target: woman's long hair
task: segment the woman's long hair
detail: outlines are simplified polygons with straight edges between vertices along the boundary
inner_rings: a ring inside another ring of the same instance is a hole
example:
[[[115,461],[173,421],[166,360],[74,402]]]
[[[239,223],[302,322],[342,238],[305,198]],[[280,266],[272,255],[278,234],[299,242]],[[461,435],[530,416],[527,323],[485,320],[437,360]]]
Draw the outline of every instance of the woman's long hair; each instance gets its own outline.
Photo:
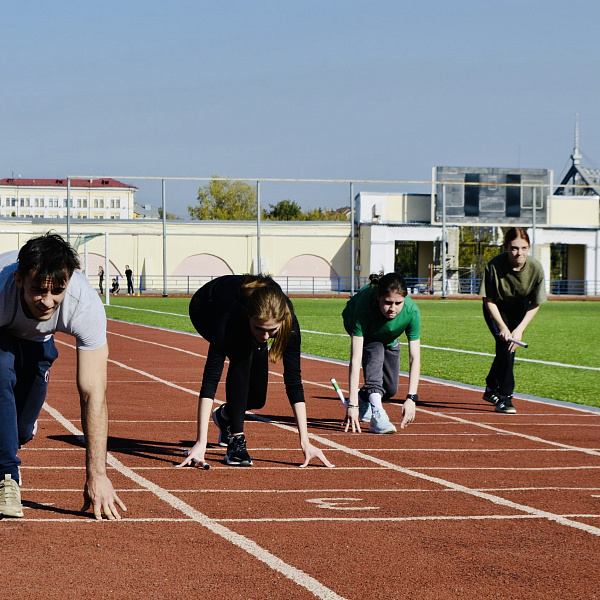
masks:
[[[259,275],[246,275],[244,282],[241,287],[239,294],[242,300],[245,300],[246,310],[249,318],[261,321],[274,320],[282,325],[273,340],[269,355],[270,361],[275,363],[282,357],[283,353],[289,342],[292,331],[292,304],[281,288],[271,277]]]

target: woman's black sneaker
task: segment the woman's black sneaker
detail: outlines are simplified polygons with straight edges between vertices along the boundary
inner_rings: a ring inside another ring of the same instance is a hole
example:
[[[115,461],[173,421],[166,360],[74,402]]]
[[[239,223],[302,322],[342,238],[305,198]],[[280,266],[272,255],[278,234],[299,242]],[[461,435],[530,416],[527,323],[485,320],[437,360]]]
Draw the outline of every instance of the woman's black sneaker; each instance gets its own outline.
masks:
[[[212,416],[214,422],[219,429],[218,445],[223,447],[227,447],[229,443],[231,436],[231,431],[229,421],[224,418],[222,414],[223,404],[213,411]]]
[[[496,412],[507,414],[516,414],[516,410],[512,403],[512,396],[501,396],[495,407]]]
[[[252,466],[252,461],[247,451],[244,433],[230,438],[225,459],[226,464],[238,466]]]
[[[486,387],[483,395],[483,399],[495,405],[497,404],[500,399],[500,397],[497,391],[498,390],[493,390],[487,387]]]

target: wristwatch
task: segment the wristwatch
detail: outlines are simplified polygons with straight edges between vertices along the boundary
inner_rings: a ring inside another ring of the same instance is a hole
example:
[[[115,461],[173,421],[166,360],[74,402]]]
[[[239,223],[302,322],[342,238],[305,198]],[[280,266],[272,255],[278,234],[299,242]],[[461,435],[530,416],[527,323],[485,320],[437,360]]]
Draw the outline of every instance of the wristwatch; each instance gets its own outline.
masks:
[[[412,402],[415,402],[415,405],[418,401],[418,395],[416,394],[407,394],[406,399],[410,399],[414,401]]]

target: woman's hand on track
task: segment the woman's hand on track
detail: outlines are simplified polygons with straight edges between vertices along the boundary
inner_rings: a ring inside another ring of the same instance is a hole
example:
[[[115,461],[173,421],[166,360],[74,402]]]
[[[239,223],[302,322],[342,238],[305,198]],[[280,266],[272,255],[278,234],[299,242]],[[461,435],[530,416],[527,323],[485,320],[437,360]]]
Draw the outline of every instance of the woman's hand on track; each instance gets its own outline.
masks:
[[[204,444],[197,442],[189,451],[188,449],[185,459],[179,464],[175,466],[180,467],[187,466],[189,465],[194,466],[203,465],[205,461],[204,457],[206,448]]]
[[[304,463],[300,465],[300,468],[306,467],[310,462],[312,458],[316,458],[320,460],[324,465],[332,469],[335,465],[330,462],[325,456],[322,450],[316,447],[311,444],[306,444],[306,447],[302,447],[303,452],[305,457]]]
[[[407,424],[414,422],[416,413],[416,407],[415,402],[411,399],[407,398],[402,406],[403,419],[400,426],[403,430]]]
[[[358,407],[354,408],[348,408],[344,419],[342,423],[344,427],[344,432],[348,432],[351,425],[352,427],[352,432],[356,432],[361,433],[360,421],[359,416],[359,411]]]

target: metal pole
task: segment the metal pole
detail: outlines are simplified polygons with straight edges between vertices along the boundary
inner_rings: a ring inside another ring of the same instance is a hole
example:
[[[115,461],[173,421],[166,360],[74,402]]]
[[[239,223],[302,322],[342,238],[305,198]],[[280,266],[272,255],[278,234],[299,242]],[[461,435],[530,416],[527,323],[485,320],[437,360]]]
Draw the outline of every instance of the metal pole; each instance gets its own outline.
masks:
[[[351,217],[351,236],[350,240],[351,256],[351,287],[350,291],[352,297],[355,291],[354,279],[355,275],[355,208],[353,188],[353,184],[351,181],[350,186],[350,195]]]
[[[532,192],[532,200],[533,204],[532,217],[532,246],[531,250],[532,252],[532,256],[535,257],[536,237],[536,189],[537,188],[533,187]]]
[[[444,182],[442,185],[442,298],[446,298],[446,281],[447,277],[446,268],[446,187]]]
[[[104,267],[105,274],[104,279],[105,291],[105,303],[107,306],[110,305],[110,287],[109,289],[110,282],[110,278],[109,267],[110,263],[109,256],[109,234],[107,231],[105,234],[105,269]]]
[[[257,274],[262,274],[261,251],[261,213],[260,190],[260,181],[257,181],[256,195],[257,209],[257,259],[258,263],[257,268]]]
[[[162,221],[163,229],[162,233],[163,241],[163,292],[162,297],[168,297],[167,288],[167,267],[166,226],[166,183],[164,179],[162,179]]]
[[[67,243],[70,243],[70,207],[71,203],[70,194],[70,178],[67,178],[67,208],[66,219],[67,239]]]
[[[86,277],[89,282],[88,261],[88,245],[87,238],[84,244],[84,270]]]

